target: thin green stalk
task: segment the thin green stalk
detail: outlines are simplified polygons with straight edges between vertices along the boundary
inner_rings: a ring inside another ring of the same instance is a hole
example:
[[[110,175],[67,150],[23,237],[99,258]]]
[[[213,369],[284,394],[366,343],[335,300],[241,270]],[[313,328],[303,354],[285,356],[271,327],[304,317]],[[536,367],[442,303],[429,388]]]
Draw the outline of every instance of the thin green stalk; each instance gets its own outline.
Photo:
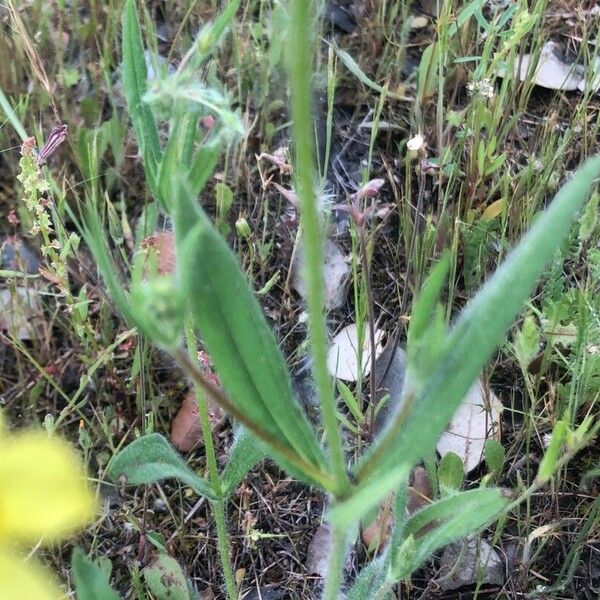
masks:
[[[218,549],[227,593],[229,600],[236,600],[238,594],[231,562],[230,551],[230,542],[226,525],[226,513],[225,509],[226,501],[222,494],[221,481],[219,475],[216,454],[213,441],[205,394],[200,385],[194,385],[196,395],[199,417],[205,448],[205,452],[210,479],[213,489],[219,494],[219,499],[211,503],[213,516],[216,524]],[[191,362],[198,368],[197,347],[192,319],[188,318],[185,329],[188,351]]]
[[[211,502],[213,510],[212,511],[215,522],[217,534],[217,543],[226,589],[227,595],[230,600],[237,600],[238,596],[238,592],[232,566],[230,552],[230,540],[226,525],[226,510],[225,512],[226,499]]]
[[[324,306],[323,265],[323,241],[314,185],[313,132],[311,105],[312,58],[314,45],[311,33],[311,17],[316,4],[308,0],[302,1],[291,0],[288,5],[292,19],[290,32],[289,73],[291,93],[291,103],[296,151],[297,188],[301,207],[301,221],[304,235],[303,244],[307,290],[307,305],[309,317],[309,337],[313,360],[313,373],[319,397],[326,437],[331,456],[332,470],[337,483],[343,487],[348,487],[341,435],[336,416],[336,405],[332,392],[326,365],[327,351],[327,339]]]
[[[371,272],[368,258],[365,225],[363,222],[358,228],[359,232],[360,250],[360,258],[362,263],[367,299],[367,306],[369,330],[371,373],[369,380],[370,388],[370,400],[372,408],[369,419],[369,433],[373,433],[374,429],[376,394],[376,352],[375,329],[375,319],[373,307],[373,298],[371,284]],[[362,357],[358,363],[362,366]]]
[[[0,87],[0,107],[11,124],[21,139],[23,142],[29,137],[16,113],[13,109],[2,89]]]
[[[327,573],[322,600],[338,600],[346,554],[347,543],[347,535],[343,528],[333,526],[331,532],[331,539],[328,558]]]

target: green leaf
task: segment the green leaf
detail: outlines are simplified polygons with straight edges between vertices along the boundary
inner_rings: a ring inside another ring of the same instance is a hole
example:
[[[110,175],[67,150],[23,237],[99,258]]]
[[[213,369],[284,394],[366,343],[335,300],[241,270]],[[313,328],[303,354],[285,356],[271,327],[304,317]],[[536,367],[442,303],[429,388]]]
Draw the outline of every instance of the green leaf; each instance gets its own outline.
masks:
[[[194,135],[196,130],[198,118],[196,114],[182,114],[184,115],[174,117],[172,121],[169,138],[161,159],[158,169],[157,182],[157,190],[160,201],[165,207],[171,207],[171,199],[172,191],[170,188],[171,179],[178,170],[182,168],[182,165],[188,165],[192,162],[190,153],[193,149],[193,145]]]
[[[201,192],[209,178],[214,171],[221,153],[223,142],[218,136],[202,144],[198,150],[191,166],[190,171],[188,176],[191,188],[191,192],[193,196],[197,196]]]
[[[228,460],[226,466],[221,475],[221,482],[222,492],[225,497],[229,496],[233,492],[248,473],[253,468],[266,457],[267,453],[262,442],[259,440],[243,426],[239,426],[234,435],[234,439]]]
[[[565,420],[560,420],[554,425],[550,442],[539,467],[537,478],[540,482],[548,481],[553,475],[559,455],[561,449],[564,441],[567,429],[567,424]]]
[[[190,600],[186,578],[179,564],[171,557],[165,554],[160,554],[154,562],[143,570],[144,578],[149,589],[157,600]]]
[[[197,69],[218,47],[220,42],[240,4],[240,0],[231,0],[225,9],[214,21],[205,25],[199,33],[196,39],[193,49],[189,66],[191,71]]]
[[[176,197],[175,228],[179,273],[187,297],[193,300],[191,308],[195,321],[231,404],[225,407],[228,411],[269,445],[278,459],[285,462],[285,469],[295,468],[294,472],[312,483],[330,485],[326,459],[308,419],[294,397],[288,371],[275,339],[266,323],[260,307],[233,253],[195,201],[183,175],[173,179],[172,186]]]
[[[492,473],[500,473],[504,465],[505,451],[501,443],[494,439],[490,438],[485,441],[484,446],[484,457],[488,470]]]
[[[405,577],[419,567],[436,550],[481,528],[495,517],[506,506],[507,502],[498,489],[481,488],[456,494],[429,505],[414,514],[407,522],[403,531],[404,539],[408,539],[411,534],[415,536],[416,547],[412,563],[408,566],[398,559],[392,567],[393,578],[397,580]],[[428,533],[422,533],[424,527],[432,525],[436,527]]]
[[[110,465],[108,473],[111,478],[115,480],[124,479],[127,485],[134,485],[147,484],[170,478],[174,478],[187,485],[200,495],[204,496],[211,500],[216,500],[217,496],[209,482],[192,471],[164,437],[156,432],[138,438],[126,447],[114,457]]]
[[[361,570],[348,593],[348,600],[371,600],[375,597],[375,593],[385,584],[389,566],[389,549],[386,552],[372,561]],[[380,600],[390,600],[393,598],[391,591],[382,596]]]
[[[143,96],[142,101],[150,104],[157,103],[161,104],[168,103],[178,107],[185,107],[186,111],[199,114],[202,110],[207,109],[218,116],[221,120],[225,130],[240,136],[245,134],[245,128],[238,112],[230,110],[232,102],[227,93],[221,93],[213,87],[209,87],[200,81],[194,80],[189,81],[181,75],[177,73],[163,81],[154,89]]]
[[[398,461],[412,465],[429,453],[464,397],[495,349],[505,338],[506,332],[531,292],[536,281],[569,231],[573,218],[588,196],[600,169],[600,157],[596,156],[585,163],[561,189],[550,207],[540,215],[531,229],[475,297],[467,305],[447,337],[436,366],[422,388],[415,395],[407,397],[402,409],[396,415],[388,428],[356,466],[355,472],[358,480],[364,480],[405,467]]]
[[[359,405],[354,395],[347,385],[340,380],[337,380],[337,387],[341,397],[348,408],[351,412],[354,418],[358,424],[362,424],[366,420],[360,409]]]
[[[447,330],[443,312],[439,302],[440,295],[447,278],[450,262],[450,256],[446,253],[433,268],[413,305],[410,321],[407,343],[408,380],[414,385],[419,385],[430,373],[439,356]]]
[[[378,84],[368,77],[348,52],[335,47],[335,51],[346,67],[361,83],[379,93],[384,93],[384,87]],[[396,94],[385,89],[385,96],[398,100],[409,100],[409,98]]]
[[[161,154],[157,127],[151,109],[142,99],[147,90],[147,71],[139,22],[135,4],[135,0],[126,0],[122,21],[123,89],[139,148],[143,159],[146,176],[151,187],[155,186],[158,167],[160,162]]]
[[[101,220],[96,208],[93,204],[87,203],[84,209],[84,223],[80,222],[72,211],[68,210],[70,218],[74,221],[86,244],[92,253],[97,267],[103,278],[112,300],[121,314],[131,327],[137,323],[131,309],[129,298],[125,290],[125,286],[119,275],[114,261],[109,250],[105,231],[102,225]]]
[[[145,281],[143,280],[134,282],[131,291],[131,300],[132,310],[139,328],[148,338],[166,348],[174,348],[180,345],[186,313],[186,300],[171,274],[157,275]]]
[[[352,495],[347,499],[338,503],[329,510],[327,516],[327,521],[335,527],[346,528],[359,521],[374,507],[378,505],[380,500],[398,488],[408,480],[410,469],[407,464],[402,463],[403,468],[390,469],[387,473],[381,473],[377,478],[371,478],[361,485],[354,489]]]
[[[103,569],[95,562],[88,558],[84,552],[79,548],[75,548],[72,555],[71,564],[77,597],[77,600],[121,600],[121,598],[112,588],[109,583],[110,572]]]
[[[219,214],[223,218],[227,215],[233,203],[234,198],[232,189],[224,183],[220,182],[215,185],[216,202]]]
[[[464,471],[462,459],[458,455],[453,452],[447,452],[441,459],[438,468],[438,479],[441,492],[443,496],[461,489],[464,477]]]
[[[514,347],[515,354],[522,367],[526,368],[539,351],[540,337],[540,333],[533,316],[528,315],[525,319],[521,330],[516,333]]]
[[[440,59],[439,43],[435,42],[425,48],[422,54],[418,70],[418,91],[417,98],[419,103],[421,103],[432,95],[437,90],[438,84],[438,63]]]
[[[433,267],[416,299],[413,304],[408,335],[408,343],[414,343],[420,340],[423,335],[427,332],[434,312],[440,301],[440,295],[447,278],[450,265],[450,256],[447,252]]]
[[[473,16],[481,12],[484,0],[470,0],[460,12],[457,17],[455,22],[451,24],[448,30],[448,36],[450,37],[454,36],[465,23]]]
[[[579,237],[580,242],[585,242],[590,238],[596,227],[598,220],[598,213],[600,197],[600,194],[595,193],[588,204],[580,222]]]

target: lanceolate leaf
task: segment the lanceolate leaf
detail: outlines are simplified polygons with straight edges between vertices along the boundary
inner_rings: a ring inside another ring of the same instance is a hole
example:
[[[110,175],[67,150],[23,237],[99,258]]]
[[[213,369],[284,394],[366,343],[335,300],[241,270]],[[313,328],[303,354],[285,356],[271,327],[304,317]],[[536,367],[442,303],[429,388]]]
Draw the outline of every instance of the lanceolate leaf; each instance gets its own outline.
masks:
[[[158,134],[155,121],[150,107],[141,100],[147,90],[147,73],[139,21],[136,9],[135,0],[127,0],[125,5],[122,22],[123,88],[139,148],[143,158],[145,171],[150,185],[155,185],[158,166],[160,159],[160,148]]]
[[[393,565],[392,570],[397,579],[406,576],[416,569],[436,550],[482,527],[496,516],[507,505],[507,500],[498,489],[481,488],[461,493],[445,498],[426,507],[414,514],[407,522],[403,530],[405,538],[412,534],[416,541],[415,553],[410,565]],[[426,534],[420,534],[425,526],[434,524],[434,529]]]
[[[239,426],[234,436],[234,440],[226,466],[221,475],[221,484],[223,495],[226,497],[236,489],[241,481],[248,473],[253,468],[266,457],[266,452],[264,444],[258,440],[253,434],[244,427]]]
[[[235,411],[234,416],[270,445],[274,453],[288,468],[293,468],[290,459],[295,462],[296,472],[312,482],[327,486],[326,459],[307,418],[294,398],[288,373],[275,339],[267,325],[258,303],[232,252],[191,195],[185,177],[181,175],[172,180],[175,202],[175,230],[181,282],[188,298],[192,300],[191,310],[205,345],[212,359],[231,404],[226,410]]]
[[[190,168],[190,170],[188,178],[190,182],[192,195],[195,197],[201,191],[216,167],[221,151],[222,146],[224,143],[218,136],[203,143],[197,151]]]
[[[573,218],[589,195],[594,181],[600,171],[600,157],[594,157],[586,162],[562,188],[548,209],[541,214],[531,229],[476,296],[465,308],[447,337],[436,366],[429,379],[413,398],[408,398],[402,409],[394,418],[388,428],[359,463],[355,471],[360,481],[399,467],[398,461],[405,461],[412,465],[431,450],[461,401],[497,346],[503,341],[508,329],[530,294],[536,281],[568,232]]]
[[[110,477],[116,480],[124,479],[126,484],[131,485],[147,484],[170,478],[174,478],[191,487],[195,492],[208,498],[214,500],[217,496],[209,482],[192,471],[164,437],[160,434],[154,433],[139,438],[130,444],[117,454],[110,465],[109,472]]]

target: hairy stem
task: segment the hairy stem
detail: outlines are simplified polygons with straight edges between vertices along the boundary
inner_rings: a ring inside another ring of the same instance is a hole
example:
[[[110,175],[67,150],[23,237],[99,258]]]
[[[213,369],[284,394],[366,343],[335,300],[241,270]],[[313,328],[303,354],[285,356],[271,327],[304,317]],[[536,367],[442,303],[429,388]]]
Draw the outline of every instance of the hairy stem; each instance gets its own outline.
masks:
[[[219,475],[216,455],[209,418],[205,392],[199,383],[194,384],[200,422],[205,448],[205,452],[210,481],[213,488],[220,498],[211,504],[216,526],[218,547],[228,600],[236,600],[238,594],[233,571],[229,549],[230,543],[226,525],[226,500],[222,494],[221,481]],[[186,323],[186,336],[189,358],[192,364],[198,369],[197,347],[192,319],[190,317]]]
[[[291,103],[296,151],[297,190],[301,207],[301,222],[304,234],[302,247],[304,255],[307,290],[307,305],[309,317],[309,336],[313,362],[313,373],[319,397],[326,437],[329,448],[334,476],[339,486],[347,487],[347,480],[341,435],[337,421],[335,404],[326,364],[327,352],[327,334],[324,307],[323,264],[323,240],[314,185],[314,167],[313,152],[314,148],[311,99],[312,61],[314,46],[314,37],[311,33],[311,16],[320,3],[308,0],[292,0],[287,4],[292,18],[290,29],[289,73],[291,93]]]
[[[339,592],[342,580],[342,574],[345,561],[347,544],[347,535],[343,528],[333,526],[331,532],[331,537],[325,586],[322,599],[325,600],[338,600]]]

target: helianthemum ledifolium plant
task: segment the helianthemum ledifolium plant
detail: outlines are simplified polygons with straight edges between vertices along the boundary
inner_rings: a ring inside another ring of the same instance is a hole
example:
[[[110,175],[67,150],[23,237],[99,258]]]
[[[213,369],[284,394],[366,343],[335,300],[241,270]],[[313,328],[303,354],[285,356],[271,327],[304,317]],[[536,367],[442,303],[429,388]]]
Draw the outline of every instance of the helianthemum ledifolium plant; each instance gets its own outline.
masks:
[[[209,500],[213,508],[228,597],[233,600],[236,594],[227,546],[225,513],[226,499],[265,452],[289,474],[329,495],[327,515],[332,537],[324,600],[337,600],[346,553],[356,533],[360,519],[391,493],[395,493],[395,528],[385,551],[364,569],[349,593],[353,599],[388,598],[395,583],[411,575],[435,550],[486,525],[508,507],[508,500],[500,489],[483,487],[450,494],[405,517],[407,477],[412,467],[434,451],[436,441],[478,375],[507,332],[592,189],[600,168],[600,157],[591,158],[574,175],[486,284],[464,309],[452,327],[447,328],[438,299],[448,279],[448,261],[443,258],[435,265],[412,309],[407,348],[408,372],[403,406],[357,462],[350,462],[344,451],[326,361],[327,354],[322,277],[323,230],[316,203],[311,106],[312,61],[316,43],[314,27],[315,2],[288,2],[288,64],[296,180],[304,240],[309,339],[325,434],[325,446],[294,397],[288,368],[236,257],[198,202],[198,196],[216,164],[221,147],[241,131],[239,117],[228,108],[226,97],[207,87],[196,75],[234,15],[236,3],[231,3],[221,17],[203,30],[178,70],[147,89],[143,47],[133,0],[127,0],[123,22],[124,89],[150,189],[174,222],[177,257],[177,275],[141,275],[142,269],[134,268],[132,282],[125,286],[116,275],[95,206],[87,213],[84,233],[117,307],[132,326],[171,354],[198,389],[201,418],[206,394],[240,424],[228,466],[219,474],[211,445],[207,449],[208,479],[192,472],[159,433],[138,438],[114,458],[108,472],[116,479],[135,485],[175,477]],[[196,334],[215,365],[223,388],[214,387],[193,360]],[[216,116],[216,127],[208,140],[197,140],[197,121],[205,114]],[[159,143],[156,115],[162,115],[169,123],[169,138],[164,146]],[[558,451],[545,463],[542,481],[560,459]],[[582,434],[567,450],[575,452],[588,438]],[[205,421],[205,441],[211,437]],[[182,343],[186,327],[187,351]]]

